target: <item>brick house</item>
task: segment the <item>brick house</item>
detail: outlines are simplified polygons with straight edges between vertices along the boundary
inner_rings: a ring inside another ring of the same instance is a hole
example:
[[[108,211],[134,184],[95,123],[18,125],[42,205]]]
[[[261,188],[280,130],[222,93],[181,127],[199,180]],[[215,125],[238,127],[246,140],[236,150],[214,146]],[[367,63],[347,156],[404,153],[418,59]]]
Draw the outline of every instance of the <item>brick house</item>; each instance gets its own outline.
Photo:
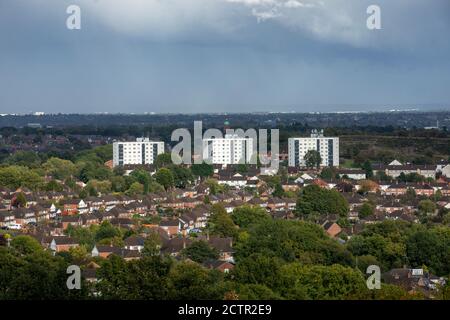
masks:
[[[159,225],[160,227],[161,228],[166,231],[169,236],[172,237],[178,234],[181,230],[180,222],[179,219],[171,219],[173,220],[169,220],[161,221]]]
[[[336,237],[340,232],[341,234],[342,229],[337,223],[329,221],[326,221],[322,226],[325,230],[328,235],[332,237]]]
[[[229,273],[234,268],[234,264],[231,263],[227,261],[214,260],[212,261],[208,261],[203,264],[206,268],[213,269],[220,271],[224,273]]]
[[[50,243],[49,247],[52,251],[56,252],[69,251],[71,247],[72,248],[78,247],[79,245],[77,241],[69,237],[65,236],[60,236],[58,237],[53,237]]]

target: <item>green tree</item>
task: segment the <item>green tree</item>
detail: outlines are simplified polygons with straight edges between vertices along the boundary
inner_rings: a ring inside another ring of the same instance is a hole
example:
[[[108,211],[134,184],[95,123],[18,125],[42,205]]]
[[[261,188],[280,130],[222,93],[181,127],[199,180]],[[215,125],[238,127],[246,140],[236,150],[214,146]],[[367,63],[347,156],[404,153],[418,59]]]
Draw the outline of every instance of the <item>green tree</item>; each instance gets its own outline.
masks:
[[[195,263],[183,262],[177,264],[170,270],[169,279],[169,297],[176,300],[183,299],[195,300],[200,299],[216,300],[224,298],[225,291],[223,285],[223,275],[219,272],[215,270],[210,271]]]
[[[20,253],[23,254],[31,254],[35,252],[43,251],[42,247],[37,240],[29,236],[22,235],[20,236],[15,236],[11,242],[11,246]]]
[[[419,202],[418,207],[421,213],[427,214],[431,214],[435,212],[436,210],[436,205],[433,201],[429,200],[423,200]]]
[[[64,187],[63,186],[63,185],[54,180],[50,180],[46,185],[45,188],[46,191],[53,191],[62,192]]]
[[[107,194],[111,192],[111,186],[112,188],[111,182],[107,180],[103,181],[99,181],[94,179],[92,180],[90,180],[87,185],[88,190],[95,189],[96,191],[96,193]]]
[[[174,178],[174,185],[178,188],[186,188],[187,185],[191,183],[194,179],[190,169],[181,166],[171,165],[169,168]]]
[[[158,155],[154,163],[156,167],[158,169],[166,167],[172,164],[171,154],[169,153],[163,153]]]
[[[25,196],[22,192],[19,192],[12,200],[12,206],[17,207],[23,208],[26,207],[27,203],[27,200]]]
[[[193,164],[191,168],[192,173],[194,176],[198,176],[202,178],[208,177],[213,175],[214,173],[214,169],[212,165],[206,163],[202,163],[200,164]]]
[[[209,191],[211,195],[215,195],[219,193],[223,190],[221,185],[219,185],[217,180],[215,179],[210,178],[205,181],[205,185],[209,188]]]
[[[339,263],[345,265],[353,265],[354,261],[352,256],[348,250],[343,246],[328,237],[325,233],[322,227],[312,223],[301,221],[293,221],[277,219],[276,220],[268,219],[252,225],[248,229],[248,234],[240,238],[234,246],[235,252],[235,258],[237,262],[255,253],[259,253],[269,257],[276,257],[288,262],[292,262],[296,261],[308,264],[317,264],[330,265],[334,263]]]
[[[151,181],[149,187],[149,192],[154,192],[152,193],[160,192],[164,192],[165,190],[163,186],[155,181]]]
[[[161,239],[158,233],[156,232],[150,232],[147,236],[145,241],[144,243],[144,247],[142,251],[142,255],[145,256],[155,256],[159,255],[162,244]]]
[[[214,204],[212,208],[212,213],[208,221],[207,228],[212,234],[225,237],[233,237],[237,236],[237,228],[230,216],[226,211],[222,204]]]
[[[282,298],[279,295],[266,286],[261,284],[244,284],[239,286],[237,293],[240,300],[277,300]]]
[[[405,244],[401,242],[395,242],[390,239],[379,234],[373,234],[371,235],[357,235],[352,237],[347,243],[348,250],[355,256],[363,256],[370,255],[376,258],[382,270],[387,271],[393,268],[401,268],[407,261]]]
[[[361,272],[365,274],[367,270],[367,268],[371,265],[375,265],[379,266],[380,264],[378,260],[374,256],[370,255],[364,255],[355,258],[356,264],[356,265]]]
[[[78,174],[78,178],[85,183],[88,183],[91,179],[102,180],[109,180],[112,175],[112,171],[102,163],[94,160],[84,160],[76,162],[77,170]]]
[[[13,165],[15,166],[0,167],[0,185],[13,189],[16,189],[20,187],[25,187],[29,188],[33,190],[38,190],[44,186],[44,182],[38,171],[29,169],[28,167],[17,166]]]
[[[129,196],[134,196],[139,194],[143,194],[144,192],[144,187],[141,183],[137,182],[133,182],[135,183],[132,183],[128,190],[124,193]]]
[[[255,223],[270,219],[271,218],[264,208],[259,207],[241,206],[242,207],[235,208],[232,214],[232,219],[235,224],[242,228],[246,228],[250,226]]]
[[[280,274],[280,270],[283,264],[283,261],[277,257],[266,256],[266,255],[259,253],[254,253],[247,257],[240,259],[233,270],[232,275],[238,283],[245,284],[257,284],[266,286],[273,290],[277,290],[280,286],[279,280]]]
[[[416,232],[410,235],[406,242],[406,251],[409,262],[412,267],[420,267],[425,264],[429,268],[431,272],[440,276],[447,275],[450,273],[450,228],[444,227],[436,228]]]
[[[374,212],[374,208],[370,203],[366,202],[358,209],[359,217],[364,219],[365,218],[373,214]]]
[[[351,268],[339,265],[325,266],[309,266],[296,263],[284,265],[280,273],[283,286],[284,296],[289,299],[299,299],[328,300],[338,300],[357,299],[366,295],[368,290],[366,286],[365,280],[361,273]]]
[[[82,282],[81,290],[68,290],[66,285],[67,277],[66,271],[69,264],[63,258],[58,256],[54,257],[47,251],[42,250],[41,245],[38,250],[35,242],[31,240],[17,239],[18,237],[14,240],[16,247],[11,250],[0,246],[0,300],[49,300],[88,299],[85,282]]]
[[[96,234],[100,226],[96,225],[92,225],[88,228],[82,227],[75,227],[71,225],[69,225],[65,231],[65,234],[69,236],[78,241],[79,245],[85,246],[90,249],[92,249],[96,242]]]
[[[330,167],[326,167],[324,168],[323,168],[320,174],[320,177],[323,179],[333,179],[336,175],[334,169]]]
[[[316,185],[308,185],[303,189],[301,194],[297,202],[296,209],[296,213],[301,216],[311,214],[309,213],[317,212],[321,214],[338,214],[342,217],[346,217],[349,210],[349,206],[347,200],[336,190],[331,190],[323,189]]]
[[[69,252],[72,257],[74,263],[80,264],[86,261],[88,256],[88,252],[86,246],[82,245],[80,246],[74,247],[69,249]]]
[[[284,196],[285,194],[284,189],[282,187],[281,183],[278,183],[275,185],[274,192],[271,194],[275,197],[280,197],[280,198]]]
[[[111,188],[113,192],[124,192],[127,190],[127,186],[125,178],[121,176],[114,176],[110,178],[111,184]]]
[[[367,180],[373,177],[373,169],[371,164],[369,160],[367,160],[363,163],[362,168],[365,172]]]
[[[64,180],[71,177],[75,175],[77,171],[76,166],[70,161],[52,157],[43,164],[43,167],[47,174],[51,176],[55,179]]]
[[[144,170],[134,170],[131,174],[131,176],[135,178],[137,182],[139,182],[142,186],[143,184],[143,192],[144,194],[148,193],[150,188],[150,184],[153,180],[149,173],[150,172],[148,172]]]
[[[95,241],[99,241],[103,239],[107,239],[121,236],[120,230],[112,225],[109,221],[103,221],[98,229],[98,230],[95,235]]]
[[[172,173],[169,169],[165,168],[162,168],[158,170],[155,175],[155,180],[167,190],[172,187],[174,186],[174,177]]]
[[[242,175],[247,174],[248,170],[249,170],[248,165],[244,163],[245,164],[238,164],[236,170],[236,172]]]
[[[96,197],[98,196],[98,192],[93,184],[87,184],[84,189],[88,195],[89,196]]]
[[[319,168],[322,161],[321,157],[319,152],[315,150],[310,150],[305,154],[304,158],[306,165],[309,168],[315,168],[313,167]]]
[[[12,165],[25,166],[29,168],[37,168],[40,166],[41,162],[41,158],[40,158],[38,153],[31,151],[25,151],[19,150],[10,156],[6,159],[5,163]]]
[[[126,300],[163,300],[169,298],[169,274],[172,264],[171,260],[162,258],[158,256],[145,256],[141,259],[133,261],[127,262],[118,256],[113,255],[101,262],[101,268],[98,269],[98,276],[101,280],[96,285],[98,291],[101,291],[103,299]]]
[[[181,251],[182,256],[186,257],[198,263],[203,263],[209,260],[217,259],[219,255],[217,250],[208,244],[206,241],[201,240],[199,241],[194,241],[191,245]]]

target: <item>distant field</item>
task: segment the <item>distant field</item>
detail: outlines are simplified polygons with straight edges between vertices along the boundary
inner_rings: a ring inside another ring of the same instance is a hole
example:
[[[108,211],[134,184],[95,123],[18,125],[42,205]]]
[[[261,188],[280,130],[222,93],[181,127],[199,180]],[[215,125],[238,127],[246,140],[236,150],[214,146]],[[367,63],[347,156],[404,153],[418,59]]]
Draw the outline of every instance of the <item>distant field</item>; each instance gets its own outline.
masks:
[[[357,162],[366,159],[377,160],[386,162],[392,159],[397,159],[401,161],[408,161],[418,163],[432,163],[443,159],[448,160],[450,153],[450,138],[419,137],[384,136],[358,135],[348,135],[340,137],[340,149],[341,157],[345,159],[353,159]],[[346,161],[343,166],[352,166],[352,161]]]

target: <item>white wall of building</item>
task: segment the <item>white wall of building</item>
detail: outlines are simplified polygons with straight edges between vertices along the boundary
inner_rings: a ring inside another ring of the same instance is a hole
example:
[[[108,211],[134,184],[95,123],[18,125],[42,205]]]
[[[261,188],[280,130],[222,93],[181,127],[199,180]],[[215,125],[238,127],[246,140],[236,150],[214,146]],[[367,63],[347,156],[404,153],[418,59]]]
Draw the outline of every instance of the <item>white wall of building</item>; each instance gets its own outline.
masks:
[[[113,143],[113,166],[133,164],[153,164],[156,159],[157,155],[164,153],[164,142],[155,141],[151,141],[148,139],[137,139],[137,141],[129,142],[117,142]]]
[[[225,138],[219,138],[203,139],[203,159],[206,161],[210,161],[211,164],[223,164],[227,165],[230,164],[249,163],[251,160],[253,152],[253,139],[249,138],[240,138],[236,136],[232,136],[226,135]]]
[[[311,137],[291,138],[288,139],[288,164],[293,167],[306,166],[306,163],[304,157],[309,150],[314,150],[319,152],[322,160],[321,166],[339,166],[339,137],[324,137],[320,134],[312,134]]]

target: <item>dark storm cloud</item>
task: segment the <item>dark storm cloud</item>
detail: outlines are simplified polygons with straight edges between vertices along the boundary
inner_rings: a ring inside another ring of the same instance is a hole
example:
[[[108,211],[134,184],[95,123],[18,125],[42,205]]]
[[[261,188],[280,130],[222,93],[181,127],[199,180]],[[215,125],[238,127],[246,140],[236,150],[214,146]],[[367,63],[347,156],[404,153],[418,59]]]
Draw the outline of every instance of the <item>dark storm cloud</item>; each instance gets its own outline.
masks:
[[[306,111],[329,110],[369,109],[376,105],[388,106],[436,104],[445,108],[450,102],[448,84],[450,80],[450,47],[448,36],[450,29],[450,1],[389,0],[365,1],[332,0],[312,1],[282,0],[173,0],[169,1],[143,0],[85,0],[75,1],[1,0],[0,8],[0,113],[41,111],[50,112],[222,112],[266,110],[293,111]],[[65,28],[66,7],[73,2],[82,8],[82,30],[70,31]],[[375,2],[382,8],[382,30],[370,31],[366,28],[366,7]]]

